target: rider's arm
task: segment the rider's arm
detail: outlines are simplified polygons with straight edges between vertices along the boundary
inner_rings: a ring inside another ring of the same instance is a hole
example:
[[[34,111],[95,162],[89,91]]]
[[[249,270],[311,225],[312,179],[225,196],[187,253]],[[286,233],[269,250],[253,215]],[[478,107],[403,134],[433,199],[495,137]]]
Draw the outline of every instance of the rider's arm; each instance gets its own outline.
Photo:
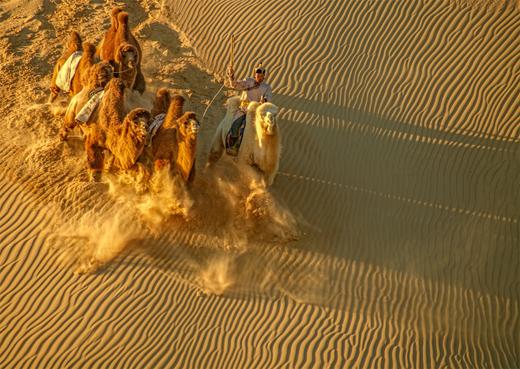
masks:
[[[241,90],[245,90],[255,86],[255,80],[251,78],[248,78],[244,80],[236,80],[234,76],[234,70],[232,66],[229,66],[227,72],[227,82],[228,86],[234,89]]]
[[[234,89],[241,90],[245,90],[251,88],[255,86],[255,82],[253,78],[248,78],[244,80],[236,80],[229,78],[228,81],[229,85]]]

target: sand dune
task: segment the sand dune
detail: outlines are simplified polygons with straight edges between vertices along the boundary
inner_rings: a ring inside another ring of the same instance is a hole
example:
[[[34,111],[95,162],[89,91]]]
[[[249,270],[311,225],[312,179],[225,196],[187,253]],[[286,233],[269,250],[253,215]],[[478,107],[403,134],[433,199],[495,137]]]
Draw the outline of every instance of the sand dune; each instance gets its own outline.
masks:
[[[97,45],[110,22],[108,15],[115,2],[15,0],[0,4],[0,110],[4,126],[0,136],[0,368],[404,368],[520,368],[519,240],[520,172],[518,108],[520,11],[515,1],[460,1],[404,2],[334,1],[218,2],[142,0],[125,5],[133,31],[142,46],[147,92],[138,100],[148,105],[157,87],[166,87],[187,97],[186,107],[202,118],[195,184],[188,194],[169,181],[161,180],[157,195],[138,194],[119,177],[106,175],[101,183],[88,182],[81,139],[76,133],[67,145],[57,139],[65,98],[53,106],[46,104],[52,67],[70,30],[77,29],[86,40]],[[226,157],[212,171],[204,168],[212,136],[225,111],[223,104],[230,91],[219,92],[229,57],[231,35],[235,35],[235,70],[245,78],[257,62],[264,62],[280,110],[283,150],[279,173],[270,191],[261,190]],[[248,205],[257,206],[255,216],[244,211]]]

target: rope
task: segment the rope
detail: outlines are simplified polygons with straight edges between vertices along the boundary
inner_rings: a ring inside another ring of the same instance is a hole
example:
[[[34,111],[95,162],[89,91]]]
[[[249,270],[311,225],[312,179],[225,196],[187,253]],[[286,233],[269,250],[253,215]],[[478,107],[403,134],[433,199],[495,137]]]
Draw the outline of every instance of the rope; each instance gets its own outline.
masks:
[[[201,119],[201,124],[209,108],[212,104],[215,99],[225,86],[225,84],[222,84],[222,85],[215,95],[214,96],[206,108]]]

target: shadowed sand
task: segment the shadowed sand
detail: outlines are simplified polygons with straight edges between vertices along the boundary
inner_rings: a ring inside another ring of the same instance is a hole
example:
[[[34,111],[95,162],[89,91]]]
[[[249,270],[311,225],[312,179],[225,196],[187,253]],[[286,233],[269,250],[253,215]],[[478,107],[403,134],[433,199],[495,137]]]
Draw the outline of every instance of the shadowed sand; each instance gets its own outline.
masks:
[[[167,87],[186,96],[186,110],[194,110],[202,120],[197,157],[197,177],[188,195],[165,178],[156,179],[160,190],[156,196],[139,195],[113,175],[98,183],[88,182],[80,137],[65,144],[58,140],[60,102],[53,106],[46,104],[53,64],[60,55],[62,41],[74,27],[86,41],[97,44],[110,23],[109,12],[115,2],[51,2],[32,0],[0,4],[0,110],[4,127],[0,136],[0,368],[490,368],[520,368],[520,250],[520,166],[518,106],[519,90],[520,13],[517,2],[493,1],[372,2],[366,1],[286,1],[252,3],[241,0],[216,3],[144,0],[126,5],[134,35],[141,44],[147,91],[141,100],[149,102],[158,87]],[[283,147],[279,173],[269,193],[259,188],[250,175],[236,171],[231,159],[224,158],[211,170],[204,168],[213,133],[225,111],[223,104],[230,91],[218,94],[229,57],[229,35],[235,35],[235,71],[245,77],[259,60],[266,66],[280,112]]]

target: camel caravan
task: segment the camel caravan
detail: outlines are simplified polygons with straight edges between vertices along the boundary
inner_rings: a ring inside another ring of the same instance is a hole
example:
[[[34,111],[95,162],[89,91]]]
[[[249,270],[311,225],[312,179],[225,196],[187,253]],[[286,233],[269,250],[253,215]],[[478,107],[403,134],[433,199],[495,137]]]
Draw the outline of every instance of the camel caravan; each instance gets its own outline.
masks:
[[[111,24],[98,47],[83,41],[77,32],[71,32],[61,56],[55,64],[50,84],[49,103],[53,103],[60,93],[68,95],[69,100],[59,133],[61,141],[67,141],[72,130],[79,129],[83,134],[88,174],[91,180],[99,181],[104,172],[130,171],[136,173],[144,182],[149,181],[153,174],[162,170],[168,170],[172,177],[177,177],[189,186],[195,178],[195,159],[200,122],[194,112],[184,110],[185,99],[180,95],[171,93],[165,88],[158,89],[150,102],[151,110],[137,104],[132,97],[136,92],[140,97],[146,90],[145,79],[141,69],[142,49],[129,28],[129,14],[120,8],[114,8],[111,12]],[[278,170],[280,151],[280,133],[276,120],[278,109],[271,101],[272,95],[271,88],[263,79],[266,70],[260,65],[255,71],[255,77],[240,81],[235,80],[231,62],[227,77],[231,87],[242,91],[242,95],[228,98],[226,115],[217,127],[206,166],[211,167],[224,153],[236,157],[237,163],[246,164],[256,169],[266,186],[271,185]]]

